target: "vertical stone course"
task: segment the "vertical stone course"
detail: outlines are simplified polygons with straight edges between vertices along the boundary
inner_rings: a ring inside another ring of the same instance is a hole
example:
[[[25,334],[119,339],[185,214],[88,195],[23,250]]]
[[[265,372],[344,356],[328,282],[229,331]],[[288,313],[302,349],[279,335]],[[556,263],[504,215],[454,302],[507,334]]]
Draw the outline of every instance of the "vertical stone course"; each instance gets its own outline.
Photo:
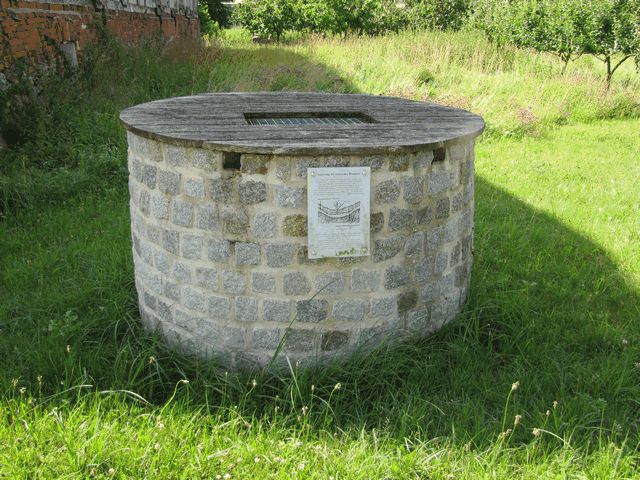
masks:
[[[130,201],[133,251],[141,316],[146,327],[159,329],[173,347],[198,355],[232,359],[235,366],[267,363],[282,340],[285,354],[297,360],[321,358],[349,352],[363,341],[373,341],[393,331],[428,334],[456,316],[467,297],[472,258],[473,212],[473,144],[448,148],[444,160],[433,163],[432,151],[393,155],[310,157],[282,157],[275,155],[242,155],[240,171],[223,170],[221,152],[162,144],[129,134]],[[309,260],[307,254],[306,169],[311,166],[369,165],[372,169],[371,255],[367,257]]]

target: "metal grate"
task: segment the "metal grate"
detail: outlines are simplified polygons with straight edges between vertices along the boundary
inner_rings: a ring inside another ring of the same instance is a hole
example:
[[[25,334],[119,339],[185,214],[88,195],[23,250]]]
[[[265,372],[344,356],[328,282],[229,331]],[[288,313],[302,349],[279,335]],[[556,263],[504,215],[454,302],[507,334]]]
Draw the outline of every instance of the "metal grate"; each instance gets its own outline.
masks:
[[[300,114],[296,113],[283,113],[281,114],[245,114],[245,119],[249,125],[266,125],[289,126],[312,125],[353,125],[374,123],[370,118],[360,113],[350,114],[340,113],[316,114],[304,113]]]

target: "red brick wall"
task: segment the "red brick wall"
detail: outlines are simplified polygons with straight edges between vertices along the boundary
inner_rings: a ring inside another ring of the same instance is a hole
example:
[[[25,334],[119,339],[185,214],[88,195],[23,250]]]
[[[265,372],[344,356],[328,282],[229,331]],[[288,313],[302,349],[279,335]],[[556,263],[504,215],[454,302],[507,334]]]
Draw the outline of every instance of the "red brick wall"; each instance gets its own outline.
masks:
[[[158,8],[145,13],[110,9],[98,11],[91,5],[52,3],[42,3],[20,0],[0,0],[0,72],[7,70],[18,61],[25,61],[30,65],[46,62],[59,55],[59,45],[66,42],[75,42],[79,56],[86,44],[95,37],[97,27],[106,19],[106,29],[129,44],[135,43],[141,39],[153,35],[160,34],[167,39],[176,36],[195,36],[199,34],[199,21],[197,16],[189,17],[183,14],[164,11]]]

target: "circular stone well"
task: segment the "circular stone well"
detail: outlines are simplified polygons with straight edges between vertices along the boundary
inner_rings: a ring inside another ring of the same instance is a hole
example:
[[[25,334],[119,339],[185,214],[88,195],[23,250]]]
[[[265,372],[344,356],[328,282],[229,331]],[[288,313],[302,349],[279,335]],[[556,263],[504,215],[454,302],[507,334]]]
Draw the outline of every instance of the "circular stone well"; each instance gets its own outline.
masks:
[[[458,315],[467,297],[472,259],[474,172],[474,139],[483,131],[483,119],[469,112],[439,105],[379,96],[289,92],[208,94],[155,101],[123,110],[120,118],[128,131],[130,204],[135,276],[142,321],[149,328],[159,330],[169,344],[191,354],[219,358],[233,368],[268,364],[277,350],[294,361],[320,360],[351,352],[360,345],[372,345],[403,331],[427,335]],[[307,171],[309,167],[370,167],[370,248],[365,256],[309,259],[307,231]]]

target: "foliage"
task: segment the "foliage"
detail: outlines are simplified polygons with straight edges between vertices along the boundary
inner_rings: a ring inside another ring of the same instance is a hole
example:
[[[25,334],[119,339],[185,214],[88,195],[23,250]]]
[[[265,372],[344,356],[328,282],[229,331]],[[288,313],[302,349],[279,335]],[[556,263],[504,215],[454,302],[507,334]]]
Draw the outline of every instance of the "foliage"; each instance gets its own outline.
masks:
[[[606,80],[609,85],[614,73],[621,64],[630,58],[640,56],[640,0],[476,0],[474,7],[474,23],[488,35],[488,37],[499,44],[511,43],[518,46],[556,54],[564,61],[564,70],[570,60],[584,54],[594,55],[605,63],[607,70]]]
[[[219,29],[218,25],[212,18],[209,9],[208,3],[204,1],[200,0],[198,3],[198,13],[200,24],[200,30],[201,34],[205,35],[214,36],[218,33]]]
[[[470,0],[408,0],[406,4],[407,6],[412,25],[417,28],[421,28],[443,30],[459,30],[466,22],[470,12]]]
[[[249,30],[252,34],[266,38],[280,40],[287,30],[340,35],[345,36],[349,34],[364,35],[362,34],[375,35],[390,31],[398,31],[406,25],[406,15],[403,9],[396,6],[393,0],[248,0],[237,6],[234,12],[234,18],[236,22]]]
[[[217,23],[219,27],[226,28],[230,26],[230,22],[231,14],[230,8],[224,5],[221,0],[205,0],[208,8],[209,15],[211,19]]]

